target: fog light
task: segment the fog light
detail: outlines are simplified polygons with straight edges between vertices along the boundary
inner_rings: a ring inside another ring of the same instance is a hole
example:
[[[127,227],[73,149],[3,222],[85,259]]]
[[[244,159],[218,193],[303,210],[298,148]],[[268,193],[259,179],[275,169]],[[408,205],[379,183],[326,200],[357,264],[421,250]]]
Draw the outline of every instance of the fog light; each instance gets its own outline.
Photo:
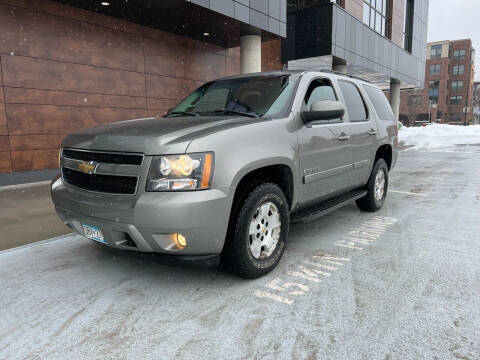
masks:
[[[177,243],[180,247],[185,248],[186,246],[186,238],[181,234],[177,234]]]

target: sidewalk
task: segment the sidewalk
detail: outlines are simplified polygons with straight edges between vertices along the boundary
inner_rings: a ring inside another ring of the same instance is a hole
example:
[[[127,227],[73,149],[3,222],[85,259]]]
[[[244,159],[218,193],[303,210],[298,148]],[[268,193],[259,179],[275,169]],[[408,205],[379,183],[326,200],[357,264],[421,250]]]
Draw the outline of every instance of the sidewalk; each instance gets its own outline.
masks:
[[[50,187],[49,183],[41,183],[33,185],[21,185],[14,187],[8,187],[0,188],[0,251],[47,239],[72,232],[72,230],[63,224],[56,215],[50,196]]]

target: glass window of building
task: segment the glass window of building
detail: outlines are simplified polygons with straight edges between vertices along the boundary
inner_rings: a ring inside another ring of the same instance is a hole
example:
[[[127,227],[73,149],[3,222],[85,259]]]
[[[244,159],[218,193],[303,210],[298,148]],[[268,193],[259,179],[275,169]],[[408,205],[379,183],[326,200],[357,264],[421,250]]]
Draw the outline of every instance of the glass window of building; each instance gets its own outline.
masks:
[[[465,50],[463,49],[459,49],[461,50],[454,50],[454,58],[457,59],[464,59],[465,57]]]
[[[414,25],[413,27],[414,17],[414,0],[406,0],[405,5],[405,12],[404,35],[404,49],[410,52],[412,52],[413,42],[413,31]]]
[[[450,98],[450,104],[453,105],[461,105],[462,101],[462,96],[453,96],[451,97]]]
[[[463,75],[464,73],[464,65],[454,65],[453,68],[453,75]]]
[[[345,0],[287,0],[287,9],[288,13],[291,13],[303,10],[309,8],[329,3],[331,2],[336,4],[342,7],[345,7]]]
[[[450,123],[457,123],[462,122],[462,115],[453,113],[454,114],[447,114],[447,121]]]
[[[431,58],[434,59],[439,58],[441,57],[442,49],[442,45],[432,45],[431,48]]]
[[[388,31],[389,25],[388,2],[391,0],[363,0],[363,22],[371,28],[384,36],[389,37]]]
[[[436,104],[438,103],[439,91],[439,81],[437,80],[433,81],[429,81],[429,102],[432,104]]]
[[[440,74],[440,68],[441,70],[440,64],[431,64],[430,67],[430,75],[436,75]]]
[[[451,89],[454,90],[462,90],[463,88],[463,81],[461,80],[457,81],[452,81],[451,84]]]
[[[298,0],[288,0],[287,5],[287,12],[289,13],[293,13],[298,11]]]
[[[420,95],[410,95],[408,98],[408,106],[416,106],[421,105],[422,101],[422,96]]]

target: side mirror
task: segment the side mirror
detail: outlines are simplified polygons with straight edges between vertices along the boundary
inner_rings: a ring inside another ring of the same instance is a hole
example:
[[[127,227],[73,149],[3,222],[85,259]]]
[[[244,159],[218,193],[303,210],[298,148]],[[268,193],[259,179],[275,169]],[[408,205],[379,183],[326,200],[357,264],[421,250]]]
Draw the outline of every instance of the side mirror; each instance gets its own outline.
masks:
[[[323,100],[324,101],[319,101],[312,104],[310,111],[303,111],[302,116],[305,123],[310,123],[316,121],[329,120],[338,119],[342,118],[345,113],[345,108],[343,104],[339,101]]]

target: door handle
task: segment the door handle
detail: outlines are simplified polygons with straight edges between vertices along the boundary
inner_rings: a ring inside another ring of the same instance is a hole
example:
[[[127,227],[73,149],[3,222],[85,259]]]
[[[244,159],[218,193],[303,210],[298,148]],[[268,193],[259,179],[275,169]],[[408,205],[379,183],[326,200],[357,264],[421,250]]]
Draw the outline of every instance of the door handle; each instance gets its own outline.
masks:
[[[377,134],[377,131],[373,129],[371,129],[369,133],[369,135],[373,135],[372,136]]]
[[[344,133],[341,134],[336,138],[340,141],[346,141],[350,139],[350,136]]]

